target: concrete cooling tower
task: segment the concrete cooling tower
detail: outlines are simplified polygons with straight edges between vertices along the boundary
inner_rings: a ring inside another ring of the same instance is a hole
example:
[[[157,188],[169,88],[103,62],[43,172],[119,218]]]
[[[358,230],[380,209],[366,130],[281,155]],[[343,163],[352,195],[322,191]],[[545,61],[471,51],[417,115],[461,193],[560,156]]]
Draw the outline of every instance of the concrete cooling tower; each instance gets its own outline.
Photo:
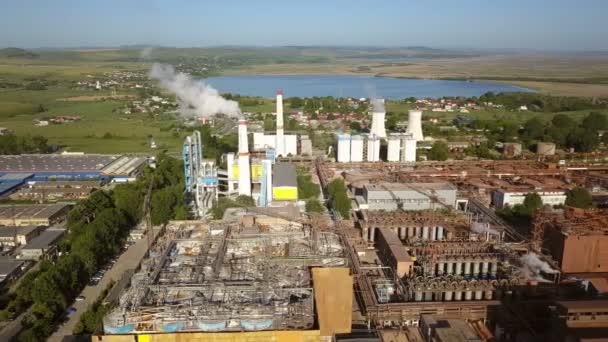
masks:
[[[420,141],[424,140],[421,121],[422,117],[422,111],[418,110],[409,110],[408,121],[407,133],[412,134],[416,141]]]
[[[376,99],[372,101],[373,112],[372,110],[372,121],[371,130],[370,134],[374,135],[379,138],[383,139],[386,138],[385,121],[385,115],[386,113],[384,107],[384,99]]]

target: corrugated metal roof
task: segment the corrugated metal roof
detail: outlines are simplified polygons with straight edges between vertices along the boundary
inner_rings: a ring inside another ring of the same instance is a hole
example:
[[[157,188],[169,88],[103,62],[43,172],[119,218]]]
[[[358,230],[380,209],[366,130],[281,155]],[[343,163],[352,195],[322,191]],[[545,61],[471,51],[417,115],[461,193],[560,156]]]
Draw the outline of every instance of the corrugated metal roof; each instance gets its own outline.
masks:
[[[288,163],[275,163],[273,170],[273,183],[272,181],[274,187],[297,187],[297,177],[295,165]]]
[[[55,243],[65,232],[65,229],[47,229],[38,236],[30,241],[27,245],[22,248],[23,250],[38,249],[44,249]]]
[[[5,174],[1,176],[0,177],[0,182],[21,182],[29,178],[33,177],[33,173],[15,173],[13,174]]]

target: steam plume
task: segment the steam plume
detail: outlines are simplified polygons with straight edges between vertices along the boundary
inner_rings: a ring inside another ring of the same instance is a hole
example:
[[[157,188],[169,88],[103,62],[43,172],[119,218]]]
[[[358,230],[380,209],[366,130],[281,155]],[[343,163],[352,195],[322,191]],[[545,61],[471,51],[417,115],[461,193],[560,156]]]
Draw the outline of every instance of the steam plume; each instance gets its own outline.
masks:
[[[548,274],[554,274],[559,272],[553,269],[549,264],[539,258],[535,253],[529,252],[521,257],[520,260],[522,262],[523,266],[521,270],[522,275],[526,277],[527,279],[546,282],[547,280],[542,277],[540,273],[541,271]]]
[[[159,80],[162,87],[176,94],[180,105],[180,113],[186,117],[210,117],[217,114],[225,114],[231,116],[239,116],[241,112],[238,103],[234,101],[224,99],[216,89],[206,84],[201,80],[193,79],[188,75],[180,72],[176,72],[172,66],[163,64],[154,63],[149,74],[151,78]]]
[[[385,112],[385,104],[384,99],[372,99],[371,102],[372,107],[374,112]]]
[[[142,60],[150,60],[153,49],[152,47],[146,47],[140,51],[139,58]]]

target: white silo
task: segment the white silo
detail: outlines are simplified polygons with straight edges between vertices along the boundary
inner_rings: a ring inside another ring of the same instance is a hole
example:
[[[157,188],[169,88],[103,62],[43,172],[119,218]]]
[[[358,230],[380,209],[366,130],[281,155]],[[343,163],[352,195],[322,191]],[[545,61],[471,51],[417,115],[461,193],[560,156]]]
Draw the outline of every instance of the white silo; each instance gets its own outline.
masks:
[[[387,157],[387,161],[392,162],[399,162],[400,160],[400,153],[401,139],[399,135],[393,134],[389,134],[388,138]]]
[[[400,160],[403,162],[416,162],[416,156],[417,142],[415,138],[410,134],[406,134],[402,140],[401,145],[402,143],[402,152]]]
[[[384,99],[376,99],[372,101],[372,123],[371,130],[370,134],[374,134],[380,138],[386,138],[385,121],[385,114]]]
[[[372,134],[368,137],[367,146],[367,161],[374,162],[379,161],[380,159],[380,138],[375,135],[376,134]]]
[[[238,189],[239,195],[244,195],[251,196],[251,188],[250,165],[250,158],[248,148],[247,125],[247,120],[239,120],[238,133],[238,141],[239,149],[238,164],[239,168],[238,177],[239,181],[238,185]]]
[[[422,111],[418,110],[409,110],[408,117],[408,122],[407,133],[412,134],[414,138],[418,141],[424,140],[421,121],[422,117]]]
[[[339,134],[338,137],[337,158],[337,162],[350,162],[351,156],[350,158],[351,138],[349,134]]]
[[[350,162],[361,162],[363,161],[363,157],[364,141],[363,137],[359,135],[351,136]]]

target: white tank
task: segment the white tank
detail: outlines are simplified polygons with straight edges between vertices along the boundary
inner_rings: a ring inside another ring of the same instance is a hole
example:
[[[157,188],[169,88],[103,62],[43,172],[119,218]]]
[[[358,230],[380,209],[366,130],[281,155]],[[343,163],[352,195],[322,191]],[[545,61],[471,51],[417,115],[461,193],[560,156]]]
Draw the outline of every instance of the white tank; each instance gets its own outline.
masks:
[[[260,151],[265,149],[266,147],[265,134],[262,132],[254,132],[253,135],[253,150],[256,151]]]
[[[387,161],[390,162],[399,162],[400,160],[400,154],[401,138],[397,135],[389,135],[388,140]]]
[[[361,162],[363,161],[363,157],[364,141],[363,137],[359,135],[355,136],[352,136],[351,138],[350,157],[350,161],[355,162]]]
[[[404,162],[414,162],[416,161],[417,143],[416,139],[411,135],[406,135],[402,142],[402,150],[401,161]]]
[[[408,117],[408,122],[407,133],[411,133],[416,140],[420,141],[424,140],[421,121],[422,117],[422,111],[418,110],[409,110]]]
[[[351,142],[351,138],[349,134],[339,134],[338,137],[337,160],[337,162],[341,162],[345,163],[350,162],[351,159],[350,154]]]
[[[380,159],[380,139],[375,135],[373,134],[369,136],[367,143],[367,161],[374,162],[379,161]]]

